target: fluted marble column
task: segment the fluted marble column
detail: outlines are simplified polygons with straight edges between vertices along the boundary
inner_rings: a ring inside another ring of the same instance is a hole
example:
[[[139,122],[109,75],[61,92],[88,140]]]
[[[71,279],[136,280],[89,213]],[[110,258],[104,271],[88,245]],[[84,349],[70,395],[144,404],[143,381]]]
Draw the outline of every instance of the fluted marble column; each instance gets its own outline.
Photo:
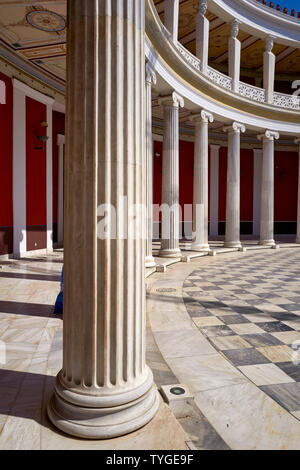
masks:
[[[198,0],[197,6],[196,21],[196,56],[200,59],[201,63],[201,70],[204,74],[207,72],[208,60],[209,38],[209,20],[205,16],[207,9],[207,0]]]
[[[241,247],[240,236],[240,133],[245,132],[246,128],[242,123],[235,122],[230,126],[224,127],[224,131],[228,131],[228,149],[227,172],[226,212],[226,218],[225,247]]]
[[[156,85],[156,74],[148,61],[146,64],[146,199],[147,221],[146,255],[145,262],[145,267],[154,267],[156,264],[152,252],[153,224],[153,148],[152,125],[152,83]]]
[[[279,139],[279,132],[267,130],[264,134],[258,136],[258,139],[263,141],[262,177],[261,182],[261,210],[260,233],[260,239],[259,244],[264,245],[275,245],[274,236],[274,139]]]
[[[295,138],[295,143],[298,144],[299,163],[298,176],[298,197],[297,216],[297,228],[296,243],[300,243],[300,138],[296,139]]]
[[[263,78],[264,88],[266,92],[266,99],[267,103],[273,103],[274,90],[275,70],[275,56],[272,51],[274,44],[274,39],[272,36],[268,36],[265,43],[266,45],[265,50],[263,58]]]
[[[234,20],[231,24],[231,31],[228,43],[228,49],[229,59],[228,63],[229,69],[229,75],[232,79],[232,87],[233,91],[237,92],[239,91],[240,73],[241,49],[241,43],[237,38],[239,31],[239,27],[240,23],[238,20]]]
[[[181,255],[181,251],[179,247],[179,226],[180,220],[179,191],[179,106],[184,107],[184,99],[175,92],[170,96],[161,98],[159,102],[163,104],[164,110],[164,125],[163,148],[162,188],[162,235],[161,248],[159,252],[159,256],[170,257],[177,257]]]
[[[195,122],[195,135],[194,168],[193,201],[193,236],[191,249],[195,251],[209,250],[208,237],[208,122],[213,122],[213,115],[205,110],[202,110],[201,113],[190,116],[190,119]]]
[[[65,239],[63,367],[57,377],[54,394],[48,406],[49,417],[58,428],[75,436],[100,439],[123,435],[139,428],[151,420],[158,408],[158,399],[150,369],[145,365],[145,288],[144,275],[145,241],[142,237],[144,217],[139,209],[135,211],[136,203],[140,208],[143,201],[144,103],[145,72],[144,63],[144,0],[88,0],[68,0],[67,113],[65,175]]]

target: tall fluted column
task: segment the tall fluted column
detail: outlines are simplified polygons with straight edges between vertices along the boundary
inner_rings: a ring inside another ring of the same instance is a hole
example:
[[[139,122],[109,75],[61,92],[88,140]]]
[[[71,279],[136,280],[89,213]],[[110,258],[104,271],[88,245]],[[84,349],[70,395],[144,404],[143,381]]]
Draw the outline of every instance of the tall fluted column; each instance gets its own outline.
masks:
[[[264,134],[258,136],[258,140],[263,140],[262,176],[261,185],[261,210],[260,233],[260,240],[259,244],[264,245],[275,245],[274,236],[274,139],[279,139],[279,132],[267,130]]]
[[[173,41],[176,43],[178,39],[178,32],[179,10],[179,0],[165,0],[164,21],[164,23],[166,28],[170,33]]]
[[[224,127],[224,131],[228,131],[228,150],[227,173],[226,213],[226,220],[225,247],[241,247],[240,236],[240,133],[246,130],[244,125],[235,121],[231,126]]]
[[[296,243],[300,243],[300,138],[296,139],[295,138],[295,143],[298,144],[299,161],[298,178],[298,197],[297,216],[297,228]]]
[[[193,205],[193,237],[191,249],[195,251],[209,250],[208,237],[208,122],[213,122],[213,115],[205,110],[200,113],[192,116],[189,118],[195,122],[195,140],[194,163]]]
[[[153,149],[152,126],[152,83],[156,85],[156,75],[153,69],[148,62],[146,65],[146,189],[146,199],[147,221],[146,255],[145,262],[145,267],[154,267],[156,264],[152,252],[153,224]]]
[[[196,17],[196,56],[200,59],[201,63],[201,70],[203,73],[207,73],[208,59],[209,37],[209,20],[205,16],[207,9],[207,0],[198,0],[197,12]]]
[[[162,235],[161,248],[159,252],[159,256],[170,257],[177,257],[181,255],[181,251],[179,247],[179,229],[180,217],[179,194],[179,106],[184,107],[184,99],[175,92],[170,96],[159,99],[164,107],[164,125],[163,148],[162,188]]]
[[[273,103],[274,90],[275,70],[275,56],[272,51],[274,44],[274,37],[270,36],[266,38],[266,46],[263,58],[263,78],[264,88],[266,92],[266,99],[267,103]]]
[[[239,27],[240,23],[238,20],[234,20],[231,24],[231,31],[228,43],[229,65],[229,75],[232,79],[232,87],[233,91],[237,92],[239,91],[240,73],[241,49],[241,43],[237,38],[239,31]]]
[[[65,239],[63,367],[57,377],[54,394],[48,406],[49,417],[58,428],[72,435],[88,438],[108,438],[125,434],[137,429],[149,422],[158,408],[157,392],[153,387],[153,375],[145,363],[145,289],[144,274],[145,242],[142,238],[144,219],[141,209],[143,201],[143,171],[145,119],[144,104],[145,71],[144,62],[144,0],[139,0],[68,0],[67,109],[65,179]]]

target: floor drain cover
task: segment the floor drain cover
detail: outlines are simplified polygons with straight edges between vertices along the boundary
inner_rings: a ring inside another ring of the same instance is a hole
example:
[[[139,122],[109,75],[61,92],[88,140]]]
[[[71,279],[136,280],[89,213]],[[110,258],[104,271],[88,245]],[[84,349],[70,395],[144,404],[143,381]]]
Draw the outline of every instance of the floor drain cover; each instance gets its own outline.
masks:
[[[182,395],[186,393],[186,391],[181,387],[173,387],[170,389],[170,393],[171,393],[178,396],[178,395]]]

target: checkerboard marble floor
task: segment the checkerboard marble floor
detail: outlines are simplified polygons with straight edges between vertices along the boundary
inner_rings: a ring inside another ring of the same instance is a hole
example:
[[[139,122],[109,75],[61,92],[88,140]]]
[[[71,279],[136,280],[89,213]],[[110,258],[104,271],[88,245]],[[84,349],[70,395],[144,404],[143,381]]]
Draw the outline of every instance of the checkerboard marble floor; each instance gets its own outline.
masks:
[[[188,276],[183,285],[183,297],[186,308],[193,322],[215,348],[253,383],[295,417],[300,420],[300,249],[291,250],[287,249],[274,252],[263,251],[258,254],[246,253],[241,257],[227,255],[202,263]]]

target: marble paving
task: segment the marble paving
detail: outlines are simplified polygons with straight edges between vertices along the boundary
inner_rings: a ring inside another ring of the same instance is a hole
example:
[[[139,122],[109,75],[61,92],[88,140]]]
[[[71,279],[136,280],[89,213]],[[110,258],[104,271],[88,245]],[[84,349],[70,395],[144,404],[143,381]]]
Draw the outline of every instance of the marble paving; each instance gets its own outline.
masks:
[[[192,261],[188,266],[183,263],[169,267],[167,272],[152,274],[148,300],[148,311],[155,340],[166,362],[180,383],[186,383],[195,395],[196,405],[214,431],[230,449],[300,449],[300,341],[300,249],[296,247],[292,249],[283,247],[279,250],[252,250],[241,253],[225,253],[216,257],[205,257]],[[196,447],[199,440],[194,432],[194,442]]]

